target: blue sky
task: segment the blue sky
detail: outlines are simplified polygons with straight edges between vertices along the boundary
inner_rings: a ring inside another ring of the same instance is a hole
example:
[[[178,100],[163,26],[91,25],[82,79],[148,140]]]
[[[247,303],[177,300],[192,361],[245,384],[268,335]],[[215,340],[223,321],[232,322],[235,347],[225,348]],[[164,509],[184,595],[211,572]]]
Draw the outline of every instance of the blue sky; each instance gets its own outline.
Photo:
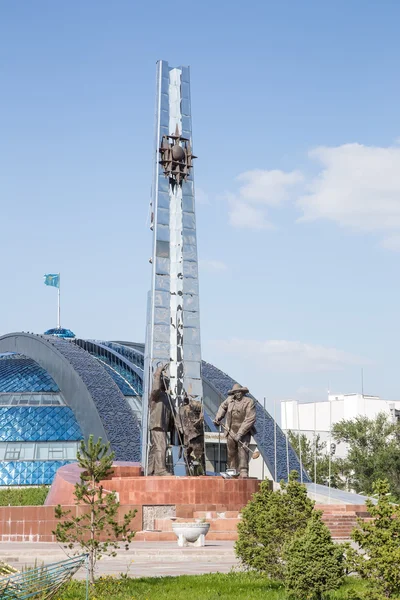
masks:
[[[192,71],[192,101],[196,180],[203,355],[269,401],[290,397],[306,400],[325,397],[328,387],[337,392],[360,391],[360,371],[364,368],[365,392],[400,399],[398,379],[400,222],[399,24],[400,8],[398,1],[276,1],[180,3],[167,15],[169,3],[95,0],[60,2],[39,0],[0,3],[0,137],[1,267],[0,334],[17,330],[40,332],[56,324],[56,291],[42,284],[44,272],[62,272],[62,323],[82,337],[143,340],[146,295],[150,282],[151,237],[148,222],[154,118],[155,62],[161,57],[173,65],[190,64]]]

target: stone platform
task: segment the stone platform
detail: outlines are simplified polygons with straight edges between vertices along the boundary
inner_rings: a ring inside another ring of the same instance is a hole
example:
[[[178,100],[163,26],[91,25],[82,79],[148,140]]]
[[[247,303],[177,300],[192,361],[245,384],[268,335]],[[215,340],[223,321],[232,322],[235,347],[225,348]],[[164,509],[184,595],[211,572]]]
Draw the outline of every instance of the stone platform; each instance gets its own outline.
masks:
[[[172,530],[173,521],[194,522],[199,519],[204,519],[211,524],[206,540],[206,544],[212,544],[217,541],[231,542],[237,539],[237,525],[241,517],[240,511],[259,488],[260,481],[255,479],[238,480],[219,477],[143,477],[139,463],[115,463],[111,477],[101,483],[105,491],[116,491],[121,504],[118,514],[118,520],[122,523],[124,514],[130,510],[137,511],[131,525],[136,532],[135,542],[176,542],[176,537]],[[59,468],[44,506],[25,507],[0,507],[0,542],[54,542],[55,538],[53,532],[56,528],[55,505],[60,504],[74,515],[82,514],[87,508],[75,505],[74,487],[80,476],[80,469],[75,463]],[[323,513],[323,519],[336,540],[348,539],[359,517],[365,519],[369,518],[365,505],[341,505],[316,505]]]
[[[113,473],[109,478],[101,482],[105,491],[115,491],[121,505],[120,514],[133,509],[137,510],[133,525],[137,532],[135,539],[139,541],[176,541],[176,537],[172,530],[172,520],[193,522],[200,518],[211,519],[211,527],[206,539],[210,541],[220,540],[231,541],[237,538],[236,528],[239,512],[259,489],[260,481],[254,478],[244,479],[225,479],[219,476],[195,477],[179,477],[175,476],[157,477],[144,477],[139,463],[119,463],[113,464]],[[75,483],[79,480],[80,470],[77,464],[69,464],[58,470],[46,501],[46,508],[49,509],[60,503],[63,507],[70,507],[75,504],[74,491]],[[52,530],[48,524],[42,531],[33,531],[31,519],[29,515],[29,532],[32,537],[23,539],[34,539],[38,541],[53,541],[48,535]],[[55,525],[54,517],[45,515],[43,521],[51,520],[53,529]],[[2,537],[0,508],[0,539],[6,541],[16,538]],[[8,533],[6,525],[4,533]]]
[[[170,476],[160,477],[143,477],[140,465],[133,463],[115,463],[112,475],[101,483],[106,491],[116,491],[121,505],[150,506],[174,506],[179,507],[179,516],[185,517],[193,516],[193,510],[239,511],[245,506],[255,492],[259,489],[260,481],[254,478],[244,479],[225,479],[219,476],[185,477]],[[79,480],[80,470],[76,464],[68,464],[58,470],[46,501],[46,505],[74,505],[74,484]]]

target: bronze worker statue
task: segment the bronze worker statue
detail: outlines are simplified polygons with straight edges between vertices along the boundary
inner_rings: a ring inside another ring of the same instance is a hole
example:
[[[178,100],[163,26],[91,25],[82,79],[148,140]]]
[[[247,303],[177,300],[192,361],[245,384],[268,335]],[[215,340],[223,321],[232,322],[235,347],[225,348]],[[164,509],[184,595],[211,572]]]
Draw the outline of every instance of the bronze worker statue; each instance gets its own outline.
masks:
[[[181,439],[179,443],[183,444],[183,449],[187,475],[205,475],[205,461],[204,420],[202,403],[186,396],[185,395],[183,403],[179,408],[178,415],[178,426]]]
[[[255,427],[256,413],[254,400],[247,395],[249,392],[248,388],[243,387],[236,383],[228,393],[228,397],[221,403],[214,422],[218,427],[226,415],[226,418],[224,427],[227,440],[227,456],[228,468],[233,469],[238,473],[240,478],[247,478],[249,465],[249,445],[252,434],[256,433]]]
[[[152,391],[149,402],[149,415],[150,447],[148,461],[148,475],[163,476],[170,475],[166,466],[166,456],[168,441],[168,433],[172,433],[173,429],[173,413],[168,393],[168,384],[164,368],[161,366],[157,368],[154,374]]]

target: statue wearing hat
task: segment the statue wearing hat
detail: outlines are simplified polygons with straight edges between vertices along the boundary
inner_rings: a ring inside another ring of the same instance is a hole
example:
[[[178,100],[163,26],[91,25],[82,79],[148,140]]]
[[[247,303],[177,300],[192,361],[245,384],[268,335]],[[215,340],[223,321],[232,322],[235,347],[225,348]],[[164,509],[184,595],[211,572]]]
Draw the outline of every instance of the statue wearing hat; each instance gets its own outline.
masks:
[[[236,383],[228,393],[228,397],[221,403],[214,422],[218,427],[225,416],[226,416],[225,426],[224,427],[227,440],[228,468],[236,470],[239,474],[240,478],[248,478],[249,451],[248,446],[252,435],[256,432],[254,425],[256,420],[256,413],[254,400],[248,396],[249,390]]]
[[[149,402],[149,412],[150,448],[148,462],[148,474],[159,476],[169,475],[166,465],[167,439],[167,434],[173,430],[173,414],[167,392],[167,385],[166,381],[167,375],[164,367],[159,366],[154,374],[152,391]]]

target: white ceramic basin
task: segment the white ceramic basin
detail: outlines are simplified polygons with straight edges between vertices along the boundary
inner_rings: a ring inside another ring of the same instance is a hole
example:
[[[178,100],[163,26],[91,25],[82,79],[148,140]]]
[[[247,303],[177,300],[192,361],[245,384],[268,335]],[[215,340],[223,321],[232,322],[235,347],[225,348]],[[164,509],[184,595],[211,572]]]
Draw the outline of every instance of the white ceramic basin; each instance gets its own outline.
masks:
[[[187,523],[177,522],[179,523],[173,523],[172,526],[174,532],[178,538],[182,537],[188,542],[193,543],[197,541],[200,536],[205,536],[208,532],[210,527],[210,523],[195,523],[191,522]]]

